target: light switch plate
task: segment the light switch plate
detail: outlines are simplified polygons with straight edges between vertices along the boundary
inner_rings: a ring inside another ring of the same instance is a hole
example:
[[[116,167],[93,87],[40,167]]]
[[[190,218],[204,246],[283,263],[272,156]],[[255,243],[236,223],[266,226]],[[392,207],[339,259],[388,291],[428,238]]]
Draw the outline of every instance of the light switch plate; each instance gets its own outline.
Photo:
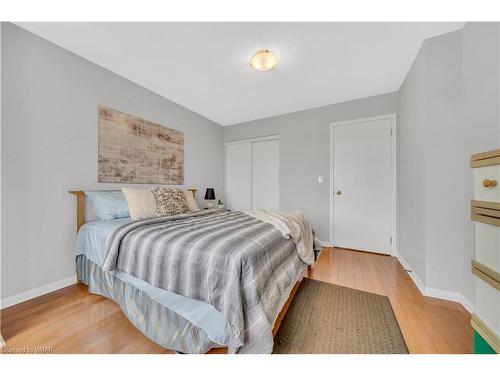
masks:
[[[323,183],[323,176],[318,176],[318,183]]]

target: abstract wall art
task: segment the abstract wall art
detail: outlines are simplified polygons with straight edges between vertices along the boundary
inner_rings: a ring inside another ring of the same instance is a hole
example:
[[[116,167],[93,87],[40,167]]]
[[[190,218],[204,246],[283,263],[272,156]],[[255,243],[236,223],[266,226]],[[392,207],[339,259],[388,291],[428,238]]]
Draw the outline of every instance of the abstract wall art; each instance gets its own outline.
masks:
[[[98,174],[98,182],[115,183],[164,184],[182,185],[184,181],[184,133],[137,117],[99,105]]]

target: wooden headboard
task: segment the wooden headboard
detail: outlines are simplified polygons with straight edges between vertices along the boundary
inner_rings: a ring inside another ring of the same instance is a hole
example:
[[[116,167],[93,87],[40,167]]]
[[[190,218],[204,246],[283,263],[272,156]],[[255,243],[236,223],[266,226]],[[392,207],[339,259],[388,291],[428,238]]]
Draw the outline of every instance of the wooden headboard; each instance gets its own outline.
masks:
[[[69,193],[75,195],[77,199],[76,224],[76,227],[77,233],[82,225],[85,224],[85,192],[81,190],[75,190],[73,191],[69,191]],[[189,188],[191,189],[187,189],[187,190],[192,192],[194,197],[196,198],[196,195],[197,189],[193,188]],[[118,190],[95,190],[98,191],[120,191]]]

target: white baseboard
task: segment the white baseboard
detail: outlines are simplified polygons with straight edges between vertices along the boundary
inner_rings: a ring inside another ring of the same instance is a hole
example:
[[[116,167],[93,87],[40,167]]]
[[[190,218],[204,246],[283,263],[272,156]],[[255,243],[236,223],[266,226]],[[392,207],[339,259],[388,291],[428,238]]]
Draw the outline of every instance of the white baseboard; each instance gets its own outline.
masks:
[[[407,272],[410,277],[417,287],[422,294],[425,295],[425,293],[426,289],[424,284],[418,275],[412,268],[411,266],[404,258],[399,252],[395,256],[399,261],[403,267],[403,268],[407,270],[411,270],[411,272]]]
[[[434,288],[426,287],[425,290],[424,295],[430,297],[436,298],[443,299],[455,302],[460,302],[462,298],[461,294],[457,292],[453,292]]]
[[[460,293],[456,292],[447,291],[445,290],[426,287],[423,295],[430,297],[442,299],[451,301],[456,302],[460,304],[471,314],[475,312],[474,306],[467,298]]]
[[[319,243],[320,241],[321,246],[326,247],[333,247],[333,243],[332,243],[328,241],[321,241],[320,239]]]
[[[474,313],[474,305],[466,298],[460,293],[439,289],[434,288],[426,287],[418,275],[400,253],[396,254],[396,256],[399,261],[404,268],[413,272],[408,272],[408,274],[415,284],[419,290],[424,296],[442,299],[451,301],[456,302],[460,304],[470,313]]]
[[[473,303],[465,297],[466,296],[461,295],[461,300],[458,302],[471,314],[475,313],[475,307]]]
[[[33,289],[1,300],[0,303],[0,310],[26,301],[43,295],[54,291],[77,283],[77,278],[75,274],[69,278],[51,283],[44,286]]]

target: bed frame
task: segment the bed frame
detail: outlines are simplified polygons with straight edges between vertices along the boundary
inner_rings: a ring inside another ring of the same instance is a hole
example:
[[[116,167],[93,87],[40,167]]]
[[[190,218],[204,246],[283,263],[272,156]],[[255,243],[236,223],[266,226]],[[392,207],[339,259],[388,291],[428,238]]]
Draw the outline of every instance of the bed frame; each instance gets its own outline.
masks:
[[[77,199],[76,224],[76,228],[77,234],[84,223],[85,225],[85,192],[82,190],[76,190],[72,191],[69,191],[69,193],[75,195]],[[196,198],[197,189],[193,188],[186,189],[192,192],[194,197]],[[98,191],[120,191],[118,190],[95,190]]]

